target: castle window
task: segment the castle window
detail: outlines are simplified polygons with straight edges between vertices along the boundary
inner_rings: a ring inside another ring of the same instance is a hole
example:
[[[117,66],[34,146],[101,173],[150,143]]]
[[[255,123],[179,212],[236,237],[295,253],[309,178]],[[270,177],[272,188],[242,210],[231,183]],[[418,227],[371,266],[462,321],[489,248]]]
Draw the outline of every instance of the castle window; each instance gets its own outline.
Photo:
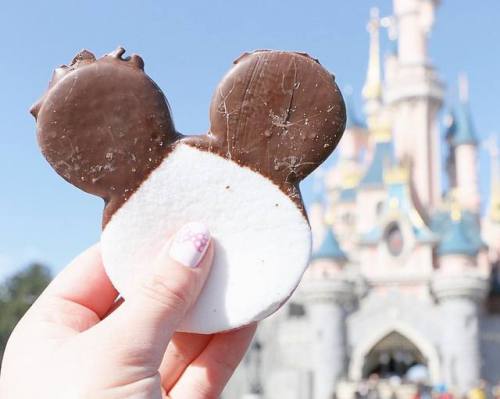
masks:
[[[404,246],[404,242],[403,235],[399,226],[397,223],[392,223],[387,227],[385,235],[385,240],[390,254],[394,256],[399,256],[402,252]]]
[[[348,212],[343,214],[342,213],[342,218],[341,218],[343,223],[347,225],[353,225],[354,223],[354,217],[352,213]]]
[[[290,302],[288,308],[288,317],[291,318],[299,318],[304,317],[306,313],[305,311],[305,307],[301,304],[294,302]]]
[[[381,215],[384,209],[384,202],[382,201],[378,201],[376,205],[376,215],[379,216]]]

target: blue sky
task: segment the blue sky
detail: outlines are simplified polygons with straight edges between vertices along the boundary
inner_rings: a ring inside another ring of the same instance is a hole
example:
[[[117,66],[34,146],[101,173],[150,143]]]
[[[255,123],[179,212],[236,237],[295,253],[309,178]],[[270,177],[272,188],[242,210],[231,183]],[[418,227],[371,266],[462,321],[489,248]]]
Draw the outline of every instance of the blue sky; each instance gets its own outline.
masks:
[[[29,107],[45,90],[53,68],[70,61],[79,49],[86,48],[101,56],[122,44],[128,51],[140,53],[146,61],[146,70],[165,92],[170,102],[177,128],[184,133],[202,133],[208,126],[208,106],[213,89],[232,61],[242,52],[253,49],[268,48],[305,51],[318,58],[330,71],[334,72],[341,87],[353,86],[354,99],[360,109],[359,92],[364,79],[368,42],[365,28],[370,7],[379,6],[383,15],[390,13],[390,0],[294,0],[212,1],[110,0],[55,0],[47,1],[7,0],[1,3],[0,16],[0,177],[2,184],[0,199],[0,278],[36,258],[58,270],[84,248],[98,240],[102,203],[65,182],[48,166],[37,148],[34,122],[28,111]],[[500,88],[500,47],[497,40],[500,35],[500,1],[443,0],[437,16],[437,24],[431,39],[431,56],[448,86],[448,100],[453,101],[456,95],[456,75],[463,70],[470,76],[471,103],[477,131],[482,139],[500,130],[499,102]],[[487,185],[487,157],[481,156],[483,192]],[[303,187],[306,201],[311,197],[311,181]]]

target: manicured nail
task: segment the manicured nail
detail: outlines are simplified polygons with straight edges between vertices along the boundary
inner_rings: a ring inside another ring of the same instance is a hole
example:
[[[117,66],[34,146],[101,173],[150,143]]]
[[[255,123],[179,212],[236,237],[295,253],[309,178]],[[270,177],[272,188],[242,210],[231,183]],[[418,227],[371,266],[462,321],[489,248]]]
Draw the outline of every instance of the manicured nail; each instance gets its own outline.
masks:
[[[169,255],[171,258],[187,267],[194,268],[198,266],[208,247],[210,240],[210,234],[208,229],[203,223],[193,222],[185,225],[176,233],[172,241],[169,251]]]

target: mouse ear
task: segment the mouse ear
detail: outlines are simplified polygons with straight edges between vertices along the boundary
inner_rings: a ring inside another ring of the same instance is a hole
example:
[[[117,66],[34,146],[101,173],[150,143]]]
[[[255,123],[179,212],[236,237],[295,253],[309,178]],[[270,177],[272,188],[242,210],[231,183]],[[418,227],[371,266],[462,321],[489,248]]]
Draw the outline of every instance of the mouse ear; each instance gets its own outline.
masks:
[[[167,102],[159,87],[143,72],[143,61],[138,56],[122,59],[123,49],[119,49],[113,53],[97,60],[89,52],[82,52],[77,55],[70,66],[58,69],[45,96],[31,109],[37,120],[38,140],[43,154],[54,169],[69,182],[90,193],[100,196],[108,202],[114,199],[125,201],[154,168],[161,162],[168,146],[177,138]]]
[[[343,98],[331,74],[314,59],[303,53],[296,53],[276,51],[259,51],[241,56],[219,85],[214,95],[211,107],[211,134],[222,155],[259,172],[281,186],[285,184],[295,186],[331,154],[340,139],[345,128],[346,113]]]

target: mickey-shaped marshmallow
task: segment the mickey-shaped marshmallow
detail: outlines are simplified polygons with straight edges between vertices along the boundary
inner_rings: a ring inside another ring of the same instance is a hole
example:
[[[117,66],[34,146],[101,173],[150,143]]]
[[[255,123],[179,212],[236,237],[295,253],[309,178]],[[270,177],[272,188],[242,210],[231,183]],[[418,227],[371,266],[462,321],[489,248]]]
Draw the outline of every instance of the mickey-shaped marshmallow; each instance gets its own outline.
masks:
[[[105,203],[101,244],[105,268],[112,282],[126,299],[151,259],[165,244],[166,238],[182,225],[191,221],[202,221],[209,227],[216,247],[213,267],[202,294],[181,325],[181,331],[208,333],[233,329],[268,316],[281,306],[297,286],[308,262],[311,243],[310,230],[299,190],[299,183],[331,154],[345,129],[345,105],[333,77],[315,60],[305,54],[279,51],[258,51],[239,57],[216,89],[210,108],[210,129],[205,136],[184,136],[175,130],[167,101],[159,88],[144,72],[144,61],[138,56],[123,58],[124,49],[120,48],[97,60],[93,54],[84,50],[77,55],[70,65],[56,69],[47,92],[31,110],[37,121],[38,140],[43,153],[55,170],[69,182],[88,192],[102,197]]]

